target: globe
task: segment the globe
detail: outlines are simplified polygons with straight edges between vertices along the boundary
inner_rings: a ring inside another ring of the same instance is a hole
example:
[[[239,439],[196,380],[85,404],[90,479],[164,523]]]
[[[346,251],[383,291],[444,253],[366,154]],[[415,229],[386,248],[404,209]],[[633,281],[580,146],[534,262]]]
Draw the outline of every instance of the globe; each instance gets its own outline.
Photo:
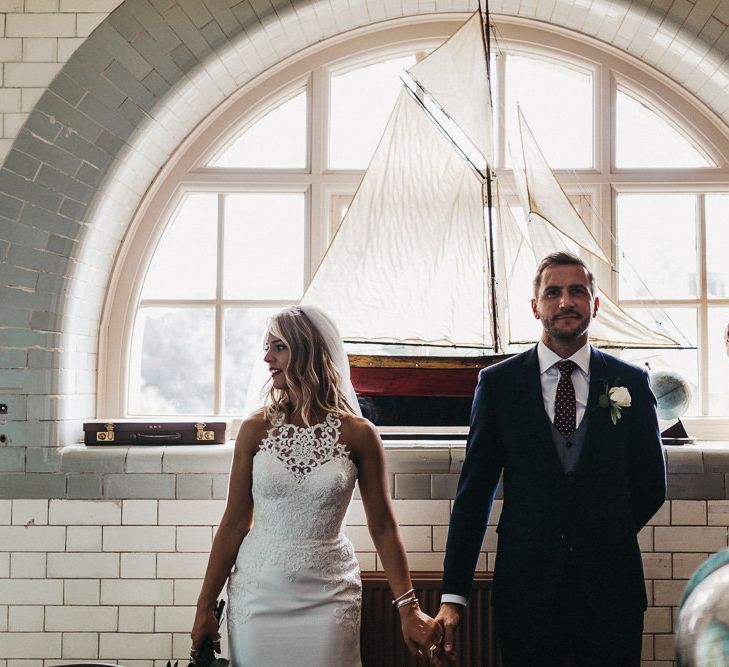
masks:
[[[725,549],[712,556],[698,568],[689,581],[680,602],[676,627],[676,658],[679,667],[729,667],[729,549]]]
[[[650,372],[650,383],[657,400],[657,409],[658,417],[663,420],[677,419],[688,410],[691,400],[691,390],[686,380],[677,372],[657,370]]]

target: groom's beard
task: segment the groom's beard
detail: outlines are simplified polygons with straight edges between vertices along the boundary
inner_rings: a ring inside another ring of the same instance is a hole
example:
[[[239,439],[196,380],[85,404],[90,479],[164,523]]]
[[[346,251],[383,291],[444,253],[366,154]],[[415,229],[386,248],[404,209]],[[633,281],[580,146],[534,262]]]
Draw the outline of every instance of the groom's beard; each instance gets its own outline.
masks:
[[[571,311],[562,312],[551,318],[546,319],[542,318],[542,323],[545,330],[550,337],[557,340],[566,341],[570,341],[575,340],[582,336],[588,329],[591,319],[590,313],[582,318],[576,310],[569,310]],[[567,316],[571,316],[566,319],[562,319]]]

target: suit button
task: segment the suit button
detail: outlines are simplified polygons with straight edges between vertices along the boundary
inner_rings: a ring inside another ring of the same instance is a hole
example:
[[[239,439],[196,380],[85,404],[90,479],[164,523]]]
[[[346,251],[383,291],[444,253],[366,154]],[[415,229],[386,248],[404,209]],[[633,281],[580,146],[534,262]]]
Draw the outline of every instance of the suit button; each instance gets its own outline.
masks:
[[[566,448],[570,448],[575,444],[570,441],[569,441],[565,443]]]

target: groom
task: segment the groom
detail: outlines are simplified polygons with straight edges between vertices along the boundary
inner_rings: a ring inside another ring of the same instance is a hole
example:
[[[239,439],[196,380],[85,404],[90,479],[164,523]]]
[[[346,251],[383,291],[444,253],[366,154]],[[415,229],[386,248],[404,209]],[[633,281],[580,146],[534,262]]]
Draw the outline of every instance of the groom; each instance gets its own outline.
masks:
[[[643,616],[647,603],[637,534],[665,500],[665,469],[653,395],[645,371],[590,347],[587,328],[600,309],[593,276],[579,257],[562,251],[545,257],[534,278],[533,314],[544,326],[540,342],[532,349],[482,371],[474,397],[466,453],[451,517],[445,557],[442,605],[437,618],[445,628],[441,659],[455,660],[459,652],[455,633],[468,596],[496,487],[503,472],[503,508],[497,528],[498,540],[493,586],[493,604],[504,667],[561,667],[568,664],[583,667],[637,667],[640,663]]]

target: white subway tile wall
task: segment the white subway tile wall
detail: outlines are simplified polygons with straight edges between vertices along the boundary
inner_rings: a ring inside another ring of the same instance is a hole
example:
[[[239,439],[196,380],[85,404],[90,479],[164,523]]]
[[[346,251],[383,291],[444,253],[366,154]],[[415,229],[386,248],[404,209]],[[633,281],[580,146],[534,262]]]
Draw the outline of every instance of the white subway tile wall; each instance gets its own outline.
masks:
[[[198,473],[188,473],[188,459],[176,452],[172,488],[185,490],[182,498],[167,498],[167,491],[152,484],[169,450],[141,452],[124,457],[120,451],[96,452],[73,447],[64,449],[60,473],[68,476],[69,484],[76,475],[99,478],[95,498],[0,499],[0,537],[7,546],[0,554],[0,647],[11,652],[0,667],[26,667],[36,661],[44,667],[56,664],[59,641],[63,659],[118,659],[131,666],[164,667],[167,659],[185,659],[189,645],[187,634],[216,527],[225,505],[207,482],[197,500],[186,497],[193,491],[178,482],[182,478],[207,479],[211,469],[229,465],[230,447],[223,446],[211,456],[198,459]],[[650,604],[643,643],[644,667],[672,666],[672,645],[677,603],[689,577],[712,552],[728,546],[729,500],[715,496],[716,476],[724,496],[729,485],[729,444],[714,443],[689,449],[667,448],[669,499],[639,534]],[[431,450],[421,446],[390,447],[386,453],[393,502],[412,570],[441,570],[454,488],[444,494],[436,481],[454,475],[462,459],[463,447],[456,444]],[[382,570],[367,528],[363,504],[356,493],[347,517],[347,531],[363,570]],[[493,569],[497,540],[496,527],[503,507],[499,491],[495,499],[477,567],[481,570]],[[119,480],[130,474],[130,467],[149,471],[132,473],[131,495],[145,489],[146,498],[124,497],[121,483],[112,488],[118,497],[108,498],[109,479]],[[30,642],[40,633],[44,638],[23,656],[23,636]],[[406,489],[407,498],[398,497],[398,490]],[[221,487],[228,481],[221,475]]]
[[[223,503],[215,501],[123,500],[121,514],[139,518],[141,523],[119,526],[120,506],[107,500],[52,500],[10,500],[11,517],[48,517],[64,526],[6,526],[3,542],[7,551],[0,553],[0,643],[7,665],[54,665],[61,659],[102,659],[152,667],[167,659],[185,659],[189,647],[187,638],[212,536]],[[643,559],[650,602],[643,641],[643,667],[667,667],[673,664],[673,633],[677,603],[690,575],[713,551],[728,546],[726,525],[711,526],[711,518],[726,512],[727,500],[668,500],[643,533]],[[450,501],[422,499],[394,501],[412,570],[441,570]],[[376,570],[382,567],[366,528],[361,502],[355,500],[348,519],[347,533],[354,544],[363,570]],[[493,558],[497,540],[495,529],[502,501],[496,500],[478,566],[482,571]],[[77,525],[88,522],[91,515],[98,518],[99,526]],[[192,525],[184,525],[186,515]]]

